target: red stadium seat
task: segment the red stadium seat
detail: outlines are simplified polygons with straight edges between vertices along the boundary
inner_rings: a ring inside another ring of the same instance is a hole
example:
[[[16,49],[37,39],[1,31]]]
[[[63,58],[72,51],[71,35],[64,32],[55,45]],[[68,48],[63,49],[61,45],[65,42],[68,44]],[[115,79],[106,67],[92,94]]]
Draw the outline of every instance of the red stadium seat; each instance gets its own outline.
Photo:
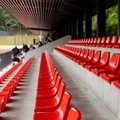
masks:
[[[60,85],[61,79],[61,77],[58,77],[56,82],[54,87],[54,84],[53,86],[49,88],[48,86],[48,88],[46,87],[41,89],[41,87],[38,87],[37,90],[37,97],[45,97],[43,98],[47,97],[51,97],[55,96],[57,92]]]
[[[102,55],[101,59],[99,60],[101,61],[96,64],[88,68],[93,72],[94,74],[94,69],[97,68],[101,68],[106,66],[106,64],[107,66],[109,62],[110,52],[104,52]]]
[[[104,67],[100,68],[94,68],[94,71],[93,72],[97,75],[99,75],[101,73],[108,73],[113,72],[118,70],[120,66],[120,54],[114,53],[112,56],[112,57],[108,65]]]
[[[94,56],[94,52],[96,52],[94,50],[90,50],[89,53],[88,57],[83,61],[79,61],[81,62],[79,64],[83,66],[88,62],[92,60]]]
[[[90,41],[89,46],[93,46],[94,40],[94,38],[91,38]]]
[[[46,97],[42,98],[44,97],[39,97],[39,94],[36,99],[35,110],[33,111],[38,112],[42,112],[51,111],[57,109],[57,108],[59,105],[64,93],[65,88],[65,84],[61,83],[57,93],[56,94],[56,95],[50,98],[44,98]]]
[[[102,37],[101,42],[101,47],[106,47],[105,41],[106,43],[106,37]]]
[[[75,108],[71,108],[69,111],[67,118],[67,120],[81,120],[81,114],[79,110]]]
[[[119,90],[120,88],[120,81],[118,80],[116,80],[113,82],[114,86],[116,86]]]
[[[0,94],[0,112],[2,112],[3,111],[5,107],[7,102],[7,98],[6,95],[4,95]]]
[[[52,111],[46,112],[35,112],[34,115],[34,119],[32,120],[66,120],[67,118],[68,113],[69,109],[70,102],[71,98],[71,95],[69,93],[65,92],[63,96],[60,104],[57,108],[57,109]]]
[[[110,48],[114,46],[117,42],[118,40],[118,36],[113,36],[111,42],[110,41],[109,45],[106,46],[109,48]]]
[[[81,58],[77,57],[76,56],[76,61],[75,62],[79,64],[80,61],[84,61],[88,56],[89,52],[89,49],[86,49],[83,56]]]
[[[112,46],[115,48],[120,48],[120,37],[119,37],[115,44]]]
[[[99,47],[101,46],[101,37],[98,37],[96,46]]]
[[[89,71],[91,67],[92,66],[96,64],[100,61],[101,51],[96,51],[94,56],[92,60],[90,62],[86,62],[86,64],[84,64],[84,67],[88,69]]]
[[[91,46],[95,47],[97,44],[97,38],[94,38],[93,45]]]
[[[112,37],[111,36],[107,36],[105,44],[106,44],[106,47],[111,48],[112,46],[111,45],[111,41]]]
[[[112,82],[117,79],[120,79],[120,70],[119,72],[107,73],[101,73],[100,76],[105,80],[111,84],[111,82]]]

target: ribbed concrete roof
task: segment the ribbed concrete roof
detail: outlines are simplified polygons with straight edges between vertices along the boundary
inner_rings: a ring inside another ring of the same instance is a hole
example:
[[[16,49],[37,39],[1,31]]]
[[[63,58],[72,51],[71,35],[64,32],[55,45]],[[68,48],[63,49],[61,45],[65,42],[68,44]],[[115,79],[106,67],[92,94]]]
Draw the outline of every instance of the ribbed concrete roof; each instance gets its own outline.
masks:
[[[0,0],[0,5],[3,7],[19,21],[26,27],[30,29],[37,30],[41,29],[42,30],[48,30],[55,27],[55,26],[65,22],[68,21],[69,21],[70,18],[74,18],[78,13],[84,13],[85,8],[86,9],[90,9],[88,10],[92,11],[96,8],[97,2],[97,0]],[[111,2],[115,0],[110,0]]]

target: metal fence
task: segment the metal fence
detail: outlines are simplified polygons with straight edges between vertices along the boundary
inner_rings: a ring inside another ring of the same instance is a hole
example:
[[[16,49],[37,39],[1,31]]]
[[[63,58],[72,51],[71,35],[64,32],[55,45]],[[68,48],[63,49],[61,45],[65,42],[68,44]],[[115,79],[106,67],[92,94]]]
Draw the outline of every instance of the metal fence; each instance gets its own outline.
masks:
[[[2,69],[11,63],[11,58],[12,52],[6,52],[8,53],[4,53],[0,54],[0,69]]]

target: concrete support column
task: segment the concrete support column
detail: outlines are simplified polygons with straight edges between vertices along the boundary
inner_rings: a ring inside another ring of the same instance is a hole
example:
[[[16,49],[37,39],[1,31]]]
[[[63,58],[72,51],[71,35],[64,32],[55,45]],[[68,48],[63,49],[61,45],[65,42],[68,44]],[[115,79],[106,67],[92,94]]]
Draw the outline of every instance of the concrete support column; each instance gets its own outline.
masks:
[[[62,28],[59,28],[59,37],[62,37]]]
[[[65,35],[68,35],[68,30],[69,32],[68,28],[69,29],[68,23],[66,23],[65,26]]]
[[[97,7],[97,37],[105,36],[106,34],[106,14],[105,1],[103,0],[98,0]]]
[[[76,40],[78,37],[78,24],[77,15],[74,20],[74,34]]]
[[[66,28],[64,23],[62,27],[63,35],[64,37],[66,33]]]
[[[85,12],[85,37],[91,37],[92,35],[92,22],[91,13],[90,15],[89,10],[86,9]]]
[[[75,29],[74,24],[74,19],[72,19],[71,22],[71,31],[72,39],[75,39],[75,33],[74,35],[75,30],[74,32]]]
[[[77,20],[77,38],[83,38],[83,15],[78,15]]]
[[[71,35],[71,31],[72,33],[71,28],[71,21],[69,21],[68,24],[68,35]]]

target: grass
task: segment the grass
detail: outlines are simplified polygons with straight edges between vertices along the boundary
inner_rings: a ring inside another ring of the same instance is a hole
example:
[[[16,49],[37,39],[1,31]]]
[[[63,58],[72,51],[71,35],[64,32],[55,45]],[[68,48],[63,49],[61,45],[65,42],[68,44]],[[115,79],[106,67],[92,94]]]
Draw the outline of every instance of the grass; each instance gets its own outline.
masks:
[[[38,36],[36,35],[30,35],[24,36],[19,35],[15,36],[0,36],[0,45],[22,45],[24,43],[28,44],[32,44],[33,43],[33,39],[36,39],[36,42],[38,42]]]

